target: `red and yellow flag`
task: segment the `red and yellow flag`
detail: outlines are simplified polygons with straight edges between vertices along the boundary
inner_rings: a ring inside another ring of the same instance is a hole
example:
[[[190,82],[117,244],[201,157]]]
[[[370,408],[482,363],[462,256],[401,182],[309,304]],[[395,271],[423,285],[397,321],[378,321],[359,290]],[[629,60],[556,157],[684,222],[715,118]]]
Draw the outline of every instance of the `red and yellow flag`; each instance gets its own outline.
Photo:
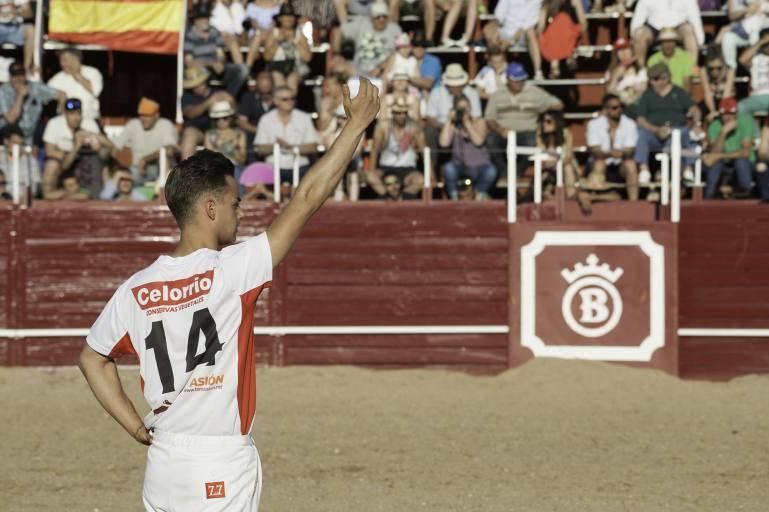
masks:
[[[185,0],[51,0],[49,26],[49,39],[73,43],[101,45],[113,50],[147,53],[173,54],[177,53],[186,4]]]

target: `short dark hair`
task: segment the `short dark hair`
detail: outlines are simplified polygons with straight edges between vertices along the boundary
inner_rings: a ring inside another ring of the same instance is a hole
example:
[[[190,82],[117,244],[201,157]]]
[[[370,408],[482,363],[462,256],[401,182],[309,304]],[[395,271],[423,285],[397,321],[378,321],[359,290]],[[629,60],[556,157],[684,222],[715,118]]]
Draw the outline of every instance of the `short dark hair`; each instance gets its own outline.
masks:
[[[83,55],[82,51],[75,47],[66,47],[60,51],[60,54],[68,53],[73,56],[77,58],[81,63],[83,59]]]
[[[0,132],[3,141],[9,138],[13,135],[16,135],[20,137],[24,138],[24,134],[18,124],[10,124],[1,129]]]
[[[226,176],[234,176],[234,166],[230,160],[220,153],[206,149],[198,152],[177,164],[172,170],[168,177],[165,187],[165,195],[168,206],[177,223],[181,227],[191,219],[195,203],[201,195],[207,192],[220,193],[227,187]]]
[[[603,96],[602,100],[601,105],[605,107],[611,100],[616,100],[621,102],[619,96],[613,93],[607,93]]]

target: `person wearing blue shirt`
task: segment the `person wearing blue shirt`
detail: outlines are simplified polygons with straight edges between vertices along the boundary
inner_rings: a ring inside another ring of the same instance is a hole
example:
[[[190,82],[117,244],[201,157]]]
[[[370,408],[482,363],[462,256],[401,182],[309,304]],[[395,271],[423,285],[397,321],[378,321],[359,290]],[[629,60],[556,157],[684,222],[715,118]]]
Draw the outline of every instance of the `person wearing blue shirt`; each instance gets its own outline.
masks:
[[[412,53],[419,63],[419,77],[414,77],[410,79],[410,83],[425,94],[429,94],[429,92],[441,83],[442,66],[440,60],[435,56],[426,51],[428,44],[421,32],[417,32],[412,41]]]

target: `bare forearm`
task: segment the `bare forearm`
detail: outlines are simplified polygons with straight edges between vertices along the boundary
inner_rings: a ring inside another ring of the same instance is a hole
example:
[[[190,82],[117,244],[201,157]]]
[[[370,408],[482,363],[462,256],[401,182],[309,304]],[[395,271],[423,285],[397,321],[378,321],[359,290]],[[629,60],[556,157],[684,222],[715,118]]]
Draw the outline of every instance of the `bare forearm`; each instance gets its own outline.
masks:
[[[639,127],[644,129],[655,134],[656,134],[658,127],[649,122],[645,117],[640,117],[637,119],[637,123]]]

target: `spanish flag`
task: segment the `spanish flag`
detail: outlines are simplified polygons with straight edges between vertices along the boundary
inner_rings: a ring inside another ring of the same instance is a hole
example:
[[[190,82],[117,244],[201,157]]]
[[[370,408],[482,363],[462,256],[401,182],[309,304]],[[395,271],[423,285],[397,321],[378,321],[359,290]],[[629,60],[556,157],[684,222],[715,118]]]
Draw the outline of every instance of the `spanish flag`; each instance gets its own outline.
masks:
[[[113,50],[144,53],[177,54],[180,34],[184,20],[186,4],[184,0],[51,0],[49,24],[49,39],[81,44],[92,44],[101,45]]]

